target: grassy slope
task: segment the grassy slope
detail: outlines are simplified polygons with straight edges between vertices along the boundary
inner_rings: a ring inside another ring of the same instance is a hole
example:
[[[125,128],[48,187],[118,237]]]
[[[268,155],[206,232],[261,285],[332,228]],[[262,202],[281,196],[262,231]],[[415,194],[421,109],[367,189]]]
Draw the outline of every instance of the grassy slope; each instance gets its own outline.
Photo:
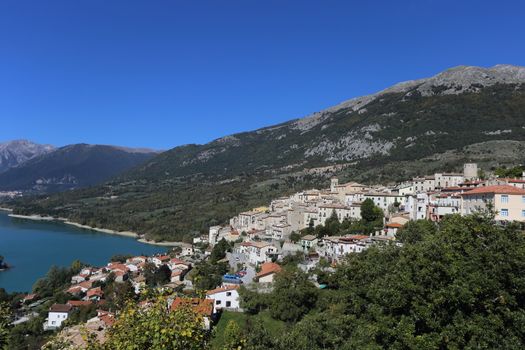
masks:
[[[233,320],[242,328],[251,320],[259,319],[269,333],[268,334],[277,336],[285,329],[286,325],[284,322],[273,319],[266,310],[254,316],[243,313],[224,311],[221,316],[220,320],[214,328],[214,336],[210,343],[212,349],[223,349],[225,340],[224,337],[224,332],[229,321]]]

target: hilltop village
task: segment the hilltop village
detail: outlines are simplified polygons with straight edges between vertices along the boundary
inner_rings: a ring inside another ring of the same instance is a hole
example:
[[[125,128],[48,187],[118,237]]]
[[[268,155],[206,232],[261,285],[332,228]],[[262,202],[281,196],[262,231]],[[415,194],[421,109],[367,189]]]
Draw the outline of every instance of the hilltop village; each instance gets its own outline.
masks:
[[[229,225],[210,227],[208,241],[212,246],[222,239],[236,243],[236,249],[251,264],[255,265],[270,261],[273,256],[281,256],[297,251],[311,252],[335,262],[348,253],[359,252],[378,242],[394,240],[398,229],[411,220],[427,219],[438,223],[445,215],[452,214],[468,215],[481,210],[490,209],[496,212],[496,222],[525,221],[525,171],[520,178],[499,178],[479,179],[477,163],[466,163],[463,173],[436,173],[432,175],[420,177],[390,187],[384,186],[368,186],[354,182],[340,184],[337,178],[332,178],[330,189],[313,189],[273,200],[268,207],[257,208],[240,214],[230,219]],[[340,236],[304,234],[334,218],[341,223],[362,220],[365,203],[379,209],[380,224],[364,232],[358,228],[356,234]]]
[[[409,221],[423,219],[438,222],[447,214],[467,215],[482,210],[494,211],[496,222],[503,223],[512,221],[525,222],[525,173],[519,178],[479,178],[477,164],[465,164],[463,173],[442,173],[421,177],[393,186],[368,186],[353,182],[340,184],[337,178],[331,178],[330,188],[309,190],[273,200],[268,206],[241,213],[230,219],[228,225],[210,227],[209,234],[194,238],[193,244],[182,244],[164,254],[152,256],[118,256],[103,267],[81,266],[71,273],[61,302],[41,294],[37,288],[21,300],[22,311],[15,323],[23,323],[35,317],[35,308],[44,303],[54,300],[47,310],[47,316],[42,327],[45,331],[61,330],[61,336],[76,345],[83,345],[81,330],[87,328],[102,341],[106,330],[114,324],[122,298],[134,298],[142,303],[148,303],[142,296],[148,290],[171,293],[169,308],[175,310],[182,305],[188,305],[204,319],[203,329],[210,330],[219,322],[223,312],[243,312],[241,287],[260,293],[270,293],[273,288],[274,278],[290,260],[296,258],[297,267],[308,274],[311,283],[321,290],[325,286],[317,274],[332,270],[346,255],[360,252],[376,244],[396,244],[396,233]]]

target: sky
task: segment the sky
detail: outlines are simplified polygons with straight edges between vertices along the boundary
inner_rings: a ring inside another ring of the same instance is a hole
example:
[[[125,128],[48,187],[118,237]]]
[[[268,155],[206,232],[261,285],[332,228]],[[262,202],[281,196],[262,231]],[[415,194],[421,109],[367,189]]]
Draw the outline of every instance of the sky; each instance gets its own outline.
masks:
[[[525,1],[426,0],[366,1],[336,0],[77,0],[0,0],[0,141],[23,139],[60,146],[75,143],[107,144],[165,149],[188,143],[205,143],[222,136],[252,130],[308,115],[350,98],[373,93],[401,81],[427,77],[457,65],[491,66],[499,63],[525,65]]]

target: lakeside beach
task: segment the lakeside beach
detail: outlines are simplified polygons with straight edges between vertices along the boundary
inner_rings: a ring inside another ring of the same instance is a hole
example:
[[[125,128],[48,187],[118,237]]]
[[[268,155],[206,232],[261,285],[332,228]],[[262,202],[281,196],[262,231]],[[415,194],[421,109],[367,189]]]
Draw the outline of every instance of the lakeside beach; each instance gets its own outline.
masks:
[[[119,231],[108,229],[94,227],[87,225],[83,225],[79,223],[73,222],[65,218],[55,218],[50,216],[32,215],[26,215],[12,214],[12,213],[7,215],[12,218],[32,220],[35,221],[54,221],[59,222],[79,228],[98,232],[107,234],[116,235],[133,238],[135,238],[138,242],[151,245],[160,246],[170,247],[175,246],[182,246],[187,245],[187,243],[181,242],[176,242],[166,241],[158,242],[151,240],[143,239],[143,235],[130,231]]]

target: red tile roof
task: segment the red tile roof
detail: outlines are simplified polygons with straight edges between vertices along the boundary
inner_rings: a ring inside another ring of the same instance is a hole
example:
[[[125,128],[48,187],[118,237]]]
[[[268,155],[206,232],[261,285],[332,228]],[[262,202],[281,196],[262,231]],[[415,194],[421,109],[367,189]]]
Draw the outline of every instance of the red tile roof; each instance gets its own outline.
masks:
[[[403,224],[397,223],[393,222],[395,223],[390,223],[386,224],[386,227],[391,228],[400,228],[404,226]]]
[[[223,292],[234,290],[239,288],[239,286],[237,285],[230,285],[228,286],[222,287],[207,291],[206,294],[207,295],[211,295]]]
[[[173,302],[170,308],[173,311],[177,310],[180,307],[184,305],[190,305],[194,312],[201,314],[201,315],[210,317],[213,313],[213,300],[211,299],[189,298],[185,298],[177,297]]]
[[[91,289],[87,291],[86,295],[87,297],[96,296],[103,296],[103,292],[100,286],[95,288]]]
[[[507,185],[494,185],[492,186],[478,187],[461,194],[462,196],[466,196],[482,194],[506,194],[521,195],[525,195],[525,189],[521,189],[513,186]]]
[[[50,307],[49,311],[52,312],[65,312],[67,313],[71,311],[72,310],[72,306],[67,304],[54,304]]]
[[[72,300],[70,300],[66,303],[69,305],[74,306],[72,307],[88,306],[94,304],[90,301]]]
[[[507,178],[499,178],[501,179],[497,179],[499,180],[511,183],[525,183],[525,180],[523,179]]]
[[[264,277],[273,273],[277,273],[281,271],[282,270],[281,266],[275,263],[271,262],[266,262],[261,265],[261,269],[259,273],[257,273],[256,278]]]

